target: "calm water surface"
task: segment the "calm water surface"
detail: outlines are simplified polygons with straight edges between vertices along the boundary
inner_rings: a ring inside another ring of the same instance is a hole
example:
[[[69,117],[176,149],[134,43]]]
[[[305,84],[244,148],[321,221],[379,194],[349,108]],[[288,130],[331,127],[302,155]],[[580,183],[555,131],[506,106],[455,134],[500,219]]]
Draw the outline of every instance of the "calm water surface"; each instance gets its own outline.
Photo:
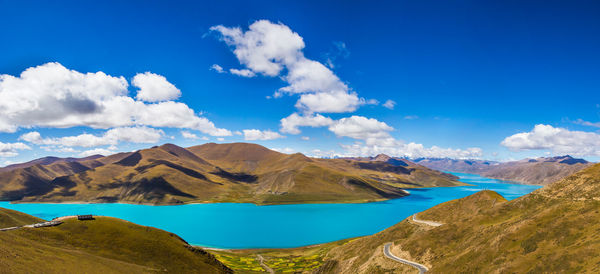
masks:
[[[510,182],[486,178],[474,174],[454,173],[464,182],[474,186],[409,189],[411,195],[402,198],[381,202],[358,204],[311,204],[258,206],[251,204],[240,204],[230,203],[165,206],[156,206],[121,204],[11,204],[7,202],[0,202],[0,206],[24,212],[47,220],[60,216],[83,214],[90,214],[116,217],[143,225],[155,227],[176,233],[192,244],[210,247],[225,248],[275,248],[294,247],[327,242],[353,237],[373,234],[393,225],[411,215],[447,201],[467,196],[483,189],[494,190],[510,200],[532,192],[540,186],[514,184]]]

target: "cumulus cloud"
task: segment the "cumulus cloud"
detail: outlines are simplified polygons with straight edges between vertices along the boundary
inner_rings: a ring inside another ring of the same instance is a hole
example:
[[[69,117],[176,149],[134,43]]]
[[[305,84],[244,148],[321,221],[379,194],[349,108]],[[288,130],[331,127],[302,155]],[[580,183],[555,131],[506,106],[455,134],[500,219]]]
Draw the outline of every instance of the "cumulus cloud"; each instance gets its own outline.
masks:
[[[240,76],[250,78],[256,76],[256,74],[252,71],[248,69],[232,69],[234,68],[230,69],[230,73]]]
[[[19,128],[44,127],[65,128],[77,126],[85,126],[104,129],[137,125],[143,126],[183,128],[198,130],[212,136],[228,136],[232,133],[225,129],[218,128],[206,118],[197,116],[193,110],[183,103],[168,100],[178,97],[180,92],[162,76],[149,73],[139,74],[134,77],[134,85],[141,89],[138,93],[139,99],[153,102],[160,101],[155,103],[146,103],[128,96],[128,83],[124,77],[113,77],[102,72],[84,73],[68,69],[58,63],[48,63],[43,65],[26,69],[17,77],[5,74],[0,75],[0,132],[16,132]],[[162,91],[166,88],[167,92]]]
[[[591,132],[577,131],[573,131],[563,128],[556,128],[550,125],[538,124],[529,132],[518,133],[504,139],[500,144],[513,151],[534,150],[549,150],[556,154],[568,154],[576,156],[600,156],[600,134]]]
[[[195,134],[188,131],[181,131],[181,134],[183,138],[188,139],[199,139],[199,137]]]
[[[310,139],[310,137],[308,136],[302,136],[301,139],[305,141],[311,140]]]
[[[136,74],[132,80],[132,85],[139,88],[137,94],[136,99],[149,102],[153,102],[168,101],[178,99],[181,95],[181,91],[172,84],[163,76],[149,72],[142,73]]]
[[[247,130],[243,130],[244,138],[246,140],[272,140],[281,138],[285,137],[280,134],[276,132],[268,130],[263,131],[256,129],[245,129]]]
[[[388,100],[382,105],[385,107],[389,109],[394,109],[394,108],[396,104],[396,102],[392,100]]]
[[[361,98],[336,76],[331,70],[321,63],[305,57],[303,51],[305,44],[302,37],[285,25],[280,23],[276,24],[266,20],[259,20],[250,25],[248,30],[244,32],[240,27],[227,27],[220,25],[211,27],[211,30],[221,34],[221,38],[225,43],[233,48],[233,52],[241,64],[245,65],[251,72],[273,77],[280,76],[284,70],[287,74],[281,76],[289,85],[281,88],[274,96],[278,98],[282,93],[295,94],[302,94],[296,106],[306,112],[325,112],[330,113],[351,112],[357,109],[360,105],[365,104],[365,100]],[[327,103],[320,103],[318,99],[325,99]]]
[[[216,71],[218,73],[225,73],[224,69],[219,65],[217,64],[213,64],[210,68],[210,70]]]
[[[49,145],[67,147],[93,147],[109,145],[115,145],[121,142],[144,143],[157,143],[165,133],[161,130],[145,127],[125,127],[123,128],[115,128],[107,131],[101,135],[95,135],[86,133],[74,136],[59,137],[51,138],[43,138],[39,132],[34,131],[21,135],[19,139],[31,143],[38,145]]]
[[[383,153],[393,156],[414,158],[423,157],[473,158],[478,158],[483,154],[480,148],[455,149],[449,148],[442,148],[435,146],[427,148],[421,144],[413,143],[406,143],[391,136],[390,132],[395,129],[385,123],[372,118],[368,118],[360,116],[352,116],[335,121],[328,129],[339,137],[348,137],[359,141],[349,144],[340,144],[345,151],[345,153],[339,153],[331,151],[326,152],[320,151],[313,153],[322,157],[343,156],[371,156]]]
[[[366,102],[363,98],[359,98],[355,92],[337,91],[331,91],[333,92],[310,93],[302,94],[295,105],[295,107],[308,113],[317,112],[331,113],[352,112],[356,110],[361,105],[365,104]]]
[[[14,157],[18,155],[18,151],[21,150],[30,150],[31,148],[25,144],[20,142],[14,143],[6,143],[0,142],[0,157]]]
[[[384,122],[379,121],[373,118],[368,118],[360,116],[352,116],[347,118],[343,118],[337,121],[329,127],[329,130],[341,137],[348,137],[361,140],[380,139],[385,139],[390,138],[389,130],[390,132],[394,129]]]
[[[332,119],[319,114],[305,115],[299,115],[298,113],[294,113],[289,116],[280,120],[280,131],[283,133],[296,134],[300,134],[301,132],[298,127],[321,127],[328,126],[334,123]]]

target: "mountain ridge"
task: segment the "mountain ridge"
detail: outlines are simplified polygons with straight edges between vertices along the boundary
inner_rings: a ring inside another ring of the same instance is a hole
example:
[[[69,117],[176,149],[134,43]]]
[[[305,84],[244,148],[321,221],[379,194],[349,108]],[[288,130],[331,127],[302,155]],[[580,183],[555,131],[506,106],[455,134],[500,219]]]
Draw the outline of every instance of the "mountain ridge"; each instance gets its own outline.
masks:
[[[377,201],[405,196],[407,192],[403,188],[462,185],[456,176],[432,170],[416,164],[398,166],[382,162],[370,162],[341,159],[323,159],[311,158],[299,153],[293,154],[283,154],[255,144],[247,143],[217,144],[209,143],[184,149],[171,143],[131,152],[69,162],[54,162],[49,165],[37,165],[9,171],[12,176],[0,176],[0,198],[20,202],[117,202],[163,204],[176,204],[196,202],[249,202],[259,204],[274,204],[320,202],[356,202]],[[33,168],[36,172],[32,173],[28,170]]]
[[[594,164],[582,159],[574,158],[568,155],[563,156],[531,158],[516,161],[504,162],[499,162],[473,159],[469,160],[442,158],[421,158],[415,159],[415,162],[433,169],[444,171],[474,173],[486,177],[517,182],[527,184],[546,185],[550,183],[564,178]]]

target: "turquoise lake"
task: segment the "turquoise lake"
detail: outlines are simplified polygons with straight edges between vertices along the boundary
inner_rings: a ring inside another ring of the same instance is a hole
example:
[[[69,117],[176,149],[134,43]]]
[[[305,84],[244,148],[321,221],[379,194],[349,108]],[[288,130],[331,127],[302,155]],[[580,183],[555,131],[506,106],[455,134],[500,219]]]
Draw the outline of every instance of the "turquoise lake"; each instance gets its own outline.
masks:
[[[402,198],[380,202],[357,204],[308,204],[257,206],[253,204],[220,203],[216,204],[198,204],[167,206],[158,206],[119,204],[12,204],[8,202],[0,202],[0,207],[21,211],[47,220],[61,216],[83,214],[90,214],[116,217],[142,225],[160,228],[177,234],[192,244],[208,247],[225,248],[276,248],[295,247],[328,242],[353,237],[373,234],[389,227],[413,214],[450,200],[464,197],[484,189],[496,191],[509,200],[523,196],[541,187],[515,184],[510,182],[486,178],[473,174],[453,173],[472,186],[408,189],[411,195]]]

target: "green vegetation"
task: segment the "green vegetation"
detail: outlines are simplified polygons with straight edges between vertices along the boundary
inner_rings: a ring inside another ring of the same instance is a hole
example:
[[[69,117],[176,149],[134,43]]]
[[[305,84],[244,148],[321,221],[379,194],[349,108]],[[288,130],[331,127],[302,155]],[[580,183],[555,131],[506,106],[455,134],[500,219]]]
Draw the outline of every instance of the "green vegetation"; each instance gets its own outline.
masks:
[[[207,252],[190,246],[175,234],[153,228],[141,226],[118,219],[105,217],[98,217],[94,220],[88,221],[79,221],[75,219],[68,219],[61,225],[55,227],[37,228],[23,228],[15,230],[0,232],[0,272],[17,273],[137,273],[160,272],[187,273],[227,273],[231,271]],[[1,209],[2,216],[9,216],[13,219],[20,219],[24,214]],[[38,221],[38,218],[30,217],[31,221]]]
[[[228,267],[239,273],[261,273],[265,271],[255,256],[246,256],[234,254],[229,254],[222,252],[212,252],[218,260],[225,264]]]
[[[341,246],[353,240],[342,240],[335,242],[305,247],[284,249],[260,249],[238,250],[227,250],[209,251],[222,262],[237,273],[262,273],[266,272],[258,260],[258,255],[262,256],[266,265],[271,268],[277,273],[310,273],[324,266],[326,254],[333,248]]]

